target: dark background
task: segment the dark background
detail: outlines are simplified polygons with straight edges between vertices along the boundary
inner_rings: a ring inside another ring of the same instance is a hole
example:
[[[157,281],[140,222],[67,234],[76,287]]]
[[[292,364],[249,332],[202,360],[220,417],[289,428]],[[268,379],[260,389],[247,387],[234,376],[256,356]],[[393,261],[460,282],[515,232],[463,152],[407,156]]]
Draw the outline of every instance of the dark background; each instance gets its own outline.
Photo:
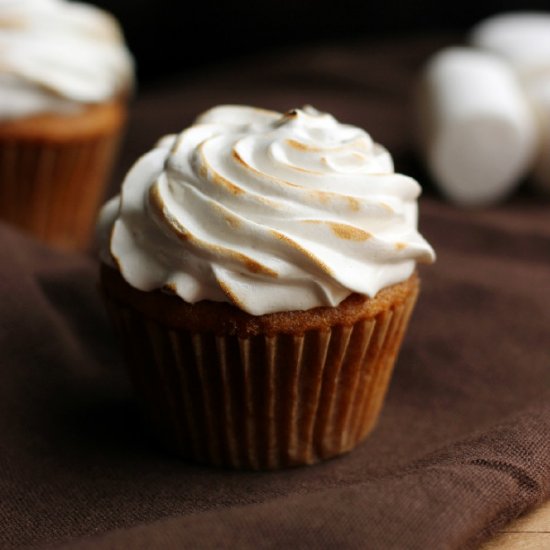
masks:
[[[90,0],[115,15],[123,26],[130,48],[139,62],[139,76],[142,83],[167,75],[188,75],[197,69],[264,52],[283,49],[301,44],[350,40],[367,40],[396,35],[465,30],[482,18],[502,11],[548,9],[548,0],[534,0],[527,2],[504,0],[454,1],[358,0],[239,0],[226,1],[201,0]]]

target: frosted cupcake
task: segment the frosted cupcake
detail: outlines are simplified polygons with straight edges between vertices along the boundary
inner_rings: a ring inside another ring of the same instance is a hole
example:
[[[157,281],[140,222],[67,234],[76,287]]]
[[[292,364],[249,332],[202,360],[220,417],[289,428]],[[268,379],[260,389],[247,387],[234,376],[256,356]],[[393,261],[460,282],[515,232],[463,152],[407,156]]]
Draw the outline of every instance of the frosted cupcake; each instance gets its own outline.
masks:
[[[337,122],[333,117],[310,108],[280,113],[238,106],[221,106],[204,113],[189,130],[163,139],[134,165],[123,184],[120,196],[106,204],[99,219],[102,257],[102,285],[108,307],[124,344],[130,374],[160,435],[183,456],[204,463],[240,468],[269,469],[312,463],[349,451],[367,436],[378,417],[401,341],[418,292],[417,262],[433,262],[433,250],[417,231],[417,198],[421,189],[412,178],[394,173],[391,156],[361,129]]]
[[[85,248],[89,243],[98,209],[103,199],[104,188],[113,162],[121,130],[126,114],[125,103],[132,86],[133,75],[132,60],[124,44],[118,24],[111,16],[91,6],[60,0],[0,0],[0,218],[13,224],[49,243],[68,249]]]

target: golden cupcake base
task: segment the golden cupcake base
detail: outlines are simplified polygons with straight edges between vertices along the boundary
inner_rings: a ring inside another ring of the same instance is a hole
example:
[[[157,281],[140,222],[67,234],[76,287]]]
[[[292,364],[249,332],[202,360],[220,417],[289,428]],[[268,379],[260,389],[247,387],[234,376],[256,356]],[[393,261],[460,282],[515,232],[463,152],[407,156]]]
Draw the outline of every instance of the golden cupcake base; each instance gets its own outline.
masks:
[[[55,115],[42,115],[0,123],[0,219],[14,225],[47,243],[66,250],[84,250],[90,245],[98,210],[104,197],[106,184],[117,152],[121,130],[126,116],[126,109],[120,101],[86,108],[82,113],[67,116]]]
[[[229,305],[204,302],[193,306],[159,291],[146,293],[130,288],[115,270],[103,267],[102,278],[106,303],[124,347],[131,378],[155,429],[169,446],[184,457],[200,463],[242,469],[273,469],[310,464],[350,451],[368,435],[378,418],[405,330],[418,293],[419,283],[416,274],[407,281],[383,290],[373,299],[353,295],[336,308],[317,308],[308,311],[266,315],[250,319],[254,326],[263,325],[262,329],[246,330],[246,314]],[[305,330],[298,330],[296,318],[310,318]],[[221,321],[209,316],[217,308],[226,330],[220,331]],[[163,304],[171,302],[167,317],[163,320]],[[331,318],[346,319],[347,323],[327,323]],[[236,318],[229,322],[227,312],[233,310]],[[189,323],[195,323],[201,330],[194,330]],[[282,327],[288,317],[287,330]],[[180,318],[174,311],[181,308]],[[153,306],[156,297],[159,308]]]

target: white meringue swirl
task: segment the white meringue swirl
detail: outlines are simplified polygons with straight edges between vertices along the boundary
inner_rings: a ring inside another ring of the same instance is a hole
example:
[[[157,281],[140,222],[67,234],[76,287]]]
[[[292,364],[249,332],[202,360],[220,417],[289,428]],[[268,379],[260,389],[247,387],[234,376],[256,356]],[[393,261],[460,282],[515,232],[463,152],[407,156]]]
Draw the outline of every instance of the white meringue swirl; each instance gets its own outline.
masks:
[[[333,117],[308,107],[280,113],[239,106],[220,106],[200,116],[194,125],[180,134],[165,137],[133,166],[122,186],[122,192],[105,206],[99,220],[103,261],[114,262],[127,282],[140,290],[169,289],[191,304],[202,300],[227,301],[256,316],[279,311],[304,310],[319,306],[335,306],[353,292],[373,296],[382,288],[409,278],[418,262],[433,262],[435,253],[417,231],[417,199],[421,188],[412,178],[394,173],[390,155],[359,128],[338,123]]]
[[[133,61],[125,45],[119,26],[113,17],[97,8],[89,5],[61,0],[0,0],[0,120],[4,120],[46,112],[63,113],[78,112],[86,104],[106,102],[131,89],[133,81]]]

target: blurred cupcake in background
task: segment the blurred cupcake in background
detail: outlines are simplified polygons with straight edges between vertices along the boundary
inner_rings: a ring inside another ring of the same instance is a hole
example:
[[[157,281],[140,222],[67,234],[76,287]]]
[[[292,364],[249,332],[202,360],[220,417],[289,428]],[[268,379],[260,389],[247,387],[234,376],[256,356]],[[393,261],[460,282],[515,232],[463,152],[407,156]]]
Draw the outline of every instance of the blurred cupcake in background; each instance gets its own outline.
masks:
[[[126,115],[126,103],[133,84],[133,63],[118,25],[112,16],[92,6],[60,0],[0,0],[0,218],[59,248],[70,250],[84,249],[89,245],[96,214],[102,200]]]

